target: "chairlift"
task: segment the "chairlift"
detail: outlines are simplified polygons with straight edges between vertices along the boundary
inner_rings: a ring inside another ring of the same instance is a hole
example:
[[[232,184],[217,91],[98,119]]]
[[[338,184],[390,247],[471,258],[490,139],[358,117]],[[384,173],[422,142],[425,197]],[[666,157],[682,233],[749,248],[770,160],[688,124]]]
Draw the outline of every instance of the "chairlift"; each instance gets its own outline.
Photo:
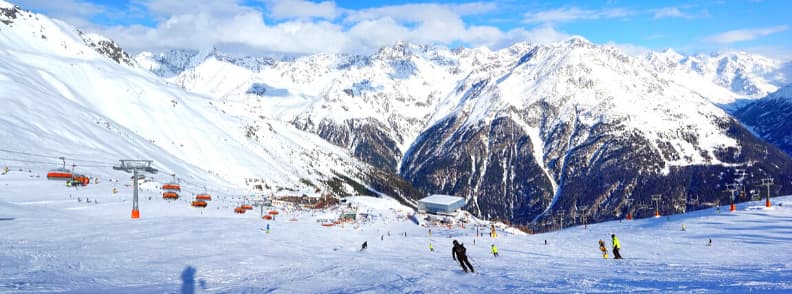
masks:
[[[171,191],[167,191],[162,194],[162,198],[168,200],[175,200],[179,199],[179,194],[175,192]]]
[[[194,200],[196,201],[192,201],[191,205],[192,207],[196,207],[205,208],[207,206],[207,202],[200,200]]]
[[[72,171],[68,169],[66,169],[65,158],[63,157],[59,157],[63,162],[63,167],[60,168],[56,168],[48,171],[47,175],[47,179],[50,180],[58,180],[67,181],[72,179],[74,175]]]
[[[274,218],[270,215],[265,215],[261,218],[267,220],[271,220]]]
[[[253,208],[253,206],[251,205],[243,205],[239,207],[246,210],[252,210]]]
[[[178,180],[177,179],[175,174],[172,174],[173,179],[171,182],[163,184],[162,187],[163,190],[167,190],[171,191],[180,192],[180,184]]]
[[[204,192],[200,193],[197,195],[196,195],[195,199],[199,200],[210,201],[212,200],[212,198],[210,194],[206,192],[206,188],[204,186]]]
[[[244,214],[247,210],[241,207],[236,207],[234,210],[235,213],[240,214]]]

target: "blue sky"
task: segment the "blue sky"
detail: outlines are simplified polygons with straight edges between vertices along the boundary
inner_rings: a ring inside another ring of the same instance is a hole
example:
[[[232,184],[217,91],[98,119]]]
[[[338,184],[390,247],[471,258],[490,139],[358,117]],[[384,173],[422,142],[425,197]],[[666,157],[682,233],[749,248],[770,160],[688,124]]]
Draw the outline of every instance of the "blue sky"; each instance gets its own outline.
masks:
[[[454,46],[485,46],[498,49],[520,41],[543,43],[561,40],[573,35],[580,35],[598,44],[610,43],[635,52],[673,48],[684,53],[695,53],[736,49],[792,60],[792,1],[743,0],[733,1],[606,1],[381,1],[225,0],[185,1],[177,0],[131,0],[119,1],[97,0],[17,0],[17,5],[63,19],[81,28],[107,35],[133,51],[179,48],[203,49],[214,46],[247,54],[268,53],[304,54],[320,52],[369,52],[400,40]]]

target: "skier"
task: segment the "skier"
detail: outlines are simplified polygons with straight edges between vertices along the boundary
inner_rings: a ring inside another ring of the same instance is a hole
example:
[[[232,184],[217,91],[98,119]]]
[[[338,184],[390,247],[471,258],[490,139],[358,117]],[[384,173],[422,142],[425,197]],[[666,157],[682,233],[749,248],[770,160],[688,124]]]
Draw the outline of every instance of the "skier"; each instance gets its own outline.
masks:
[[[709,239],[708,244],[707,242],[707,247],[711,247],[712,245],[712,239]]]
[[[682,224],[681,231],[686,231],[686,225],[684,224]]]
[[[613,249],[614,259],[622,259],[622,256],[621,256],[619,251],[621,247],[619,241],[615,235],[616,234],[612,234],[612,243]]]
[[[493,244],[491,246],[491,250],[494,256],[494,257],[498,257],[498,251],[497,247]]]
[[[472,266],[468,260],[468,258],[466,254],[466,250],[463,244],[459,243],[457,240],[453,240],[452,257],[455,261],[458,261],[465,272],[475,272]]]
[[[363,243],[360,251],[362,251],[366,249],[367,249],[367,241],[363,241],[365,242]]]
[[[603,255],[603,258],[606,259],[608,258],[607,247],[606,249],[604,241],[600,239],[598,242],[599,244],[599,248],[601,251]]]
[[[266,231],[265,229],[266,234],[269,234],[270,230],[270,226],[268,223],[266,226]]]
[[[429,250],[432,252],[434,252],[434,249],[432,244],[430,241],[429,246]]]

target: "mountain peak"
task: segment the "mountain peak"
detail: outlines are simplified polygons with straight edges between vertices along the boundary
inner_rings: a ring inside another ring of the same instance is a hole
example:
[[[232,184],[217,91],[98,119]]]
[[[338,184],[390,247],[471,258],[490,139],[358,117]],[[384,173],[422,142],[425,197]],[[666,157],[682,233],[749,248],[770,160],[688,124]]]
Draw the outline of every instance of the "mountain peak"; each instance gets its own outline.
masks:
[[[568,45],[590,45],[593,43],[592,42],[585,38],[579,35],[575,35],[570,37],[563,42],[564,43]]]

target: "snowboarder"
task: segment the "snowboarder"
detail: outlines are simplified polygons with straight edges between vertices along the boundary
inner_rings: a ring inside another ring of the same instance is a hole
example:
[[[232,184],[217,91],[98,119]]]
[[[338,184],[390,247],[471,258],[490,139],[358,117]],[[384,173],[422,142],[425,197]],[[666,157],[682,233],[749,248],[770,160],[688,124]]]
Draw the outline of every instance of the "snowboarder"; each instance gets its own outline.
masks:
[[[466,249],[463,244],[459,243],[457,240],[453,240],[452,257],[455,261],[458,261],[465,272],[475,272],[472,266],[468,260],[466,253]]]
[[[367,241],[363,241],[365,242],[363,243],[360,251],[362,251],[366,249],[367,249]]]
[[[682,225],[681,231],[686,231],[686,226],[687,225],[683,224]]]
[[[117,194],[118,192],[117,188],[114,187],[112,191],[112,194]]]
[[[606,259],[608,258],[608,254],[607,249],[605,246],[605,245],[604,241],[600,239],[598,242],[599,244],[599,248],[603,255],[603,258]]]
[[[494,256],[494,257],[498,257],[498,251],[497,247],[493,244],[491,246],[491,250]]]
[[[612,234],[612,245],[613,249],[612,250],[614,255],[614,259],[622,259],[622,256],[621,256],[619,251],[621,247],[619,241],[615,235],[616,234]]]

